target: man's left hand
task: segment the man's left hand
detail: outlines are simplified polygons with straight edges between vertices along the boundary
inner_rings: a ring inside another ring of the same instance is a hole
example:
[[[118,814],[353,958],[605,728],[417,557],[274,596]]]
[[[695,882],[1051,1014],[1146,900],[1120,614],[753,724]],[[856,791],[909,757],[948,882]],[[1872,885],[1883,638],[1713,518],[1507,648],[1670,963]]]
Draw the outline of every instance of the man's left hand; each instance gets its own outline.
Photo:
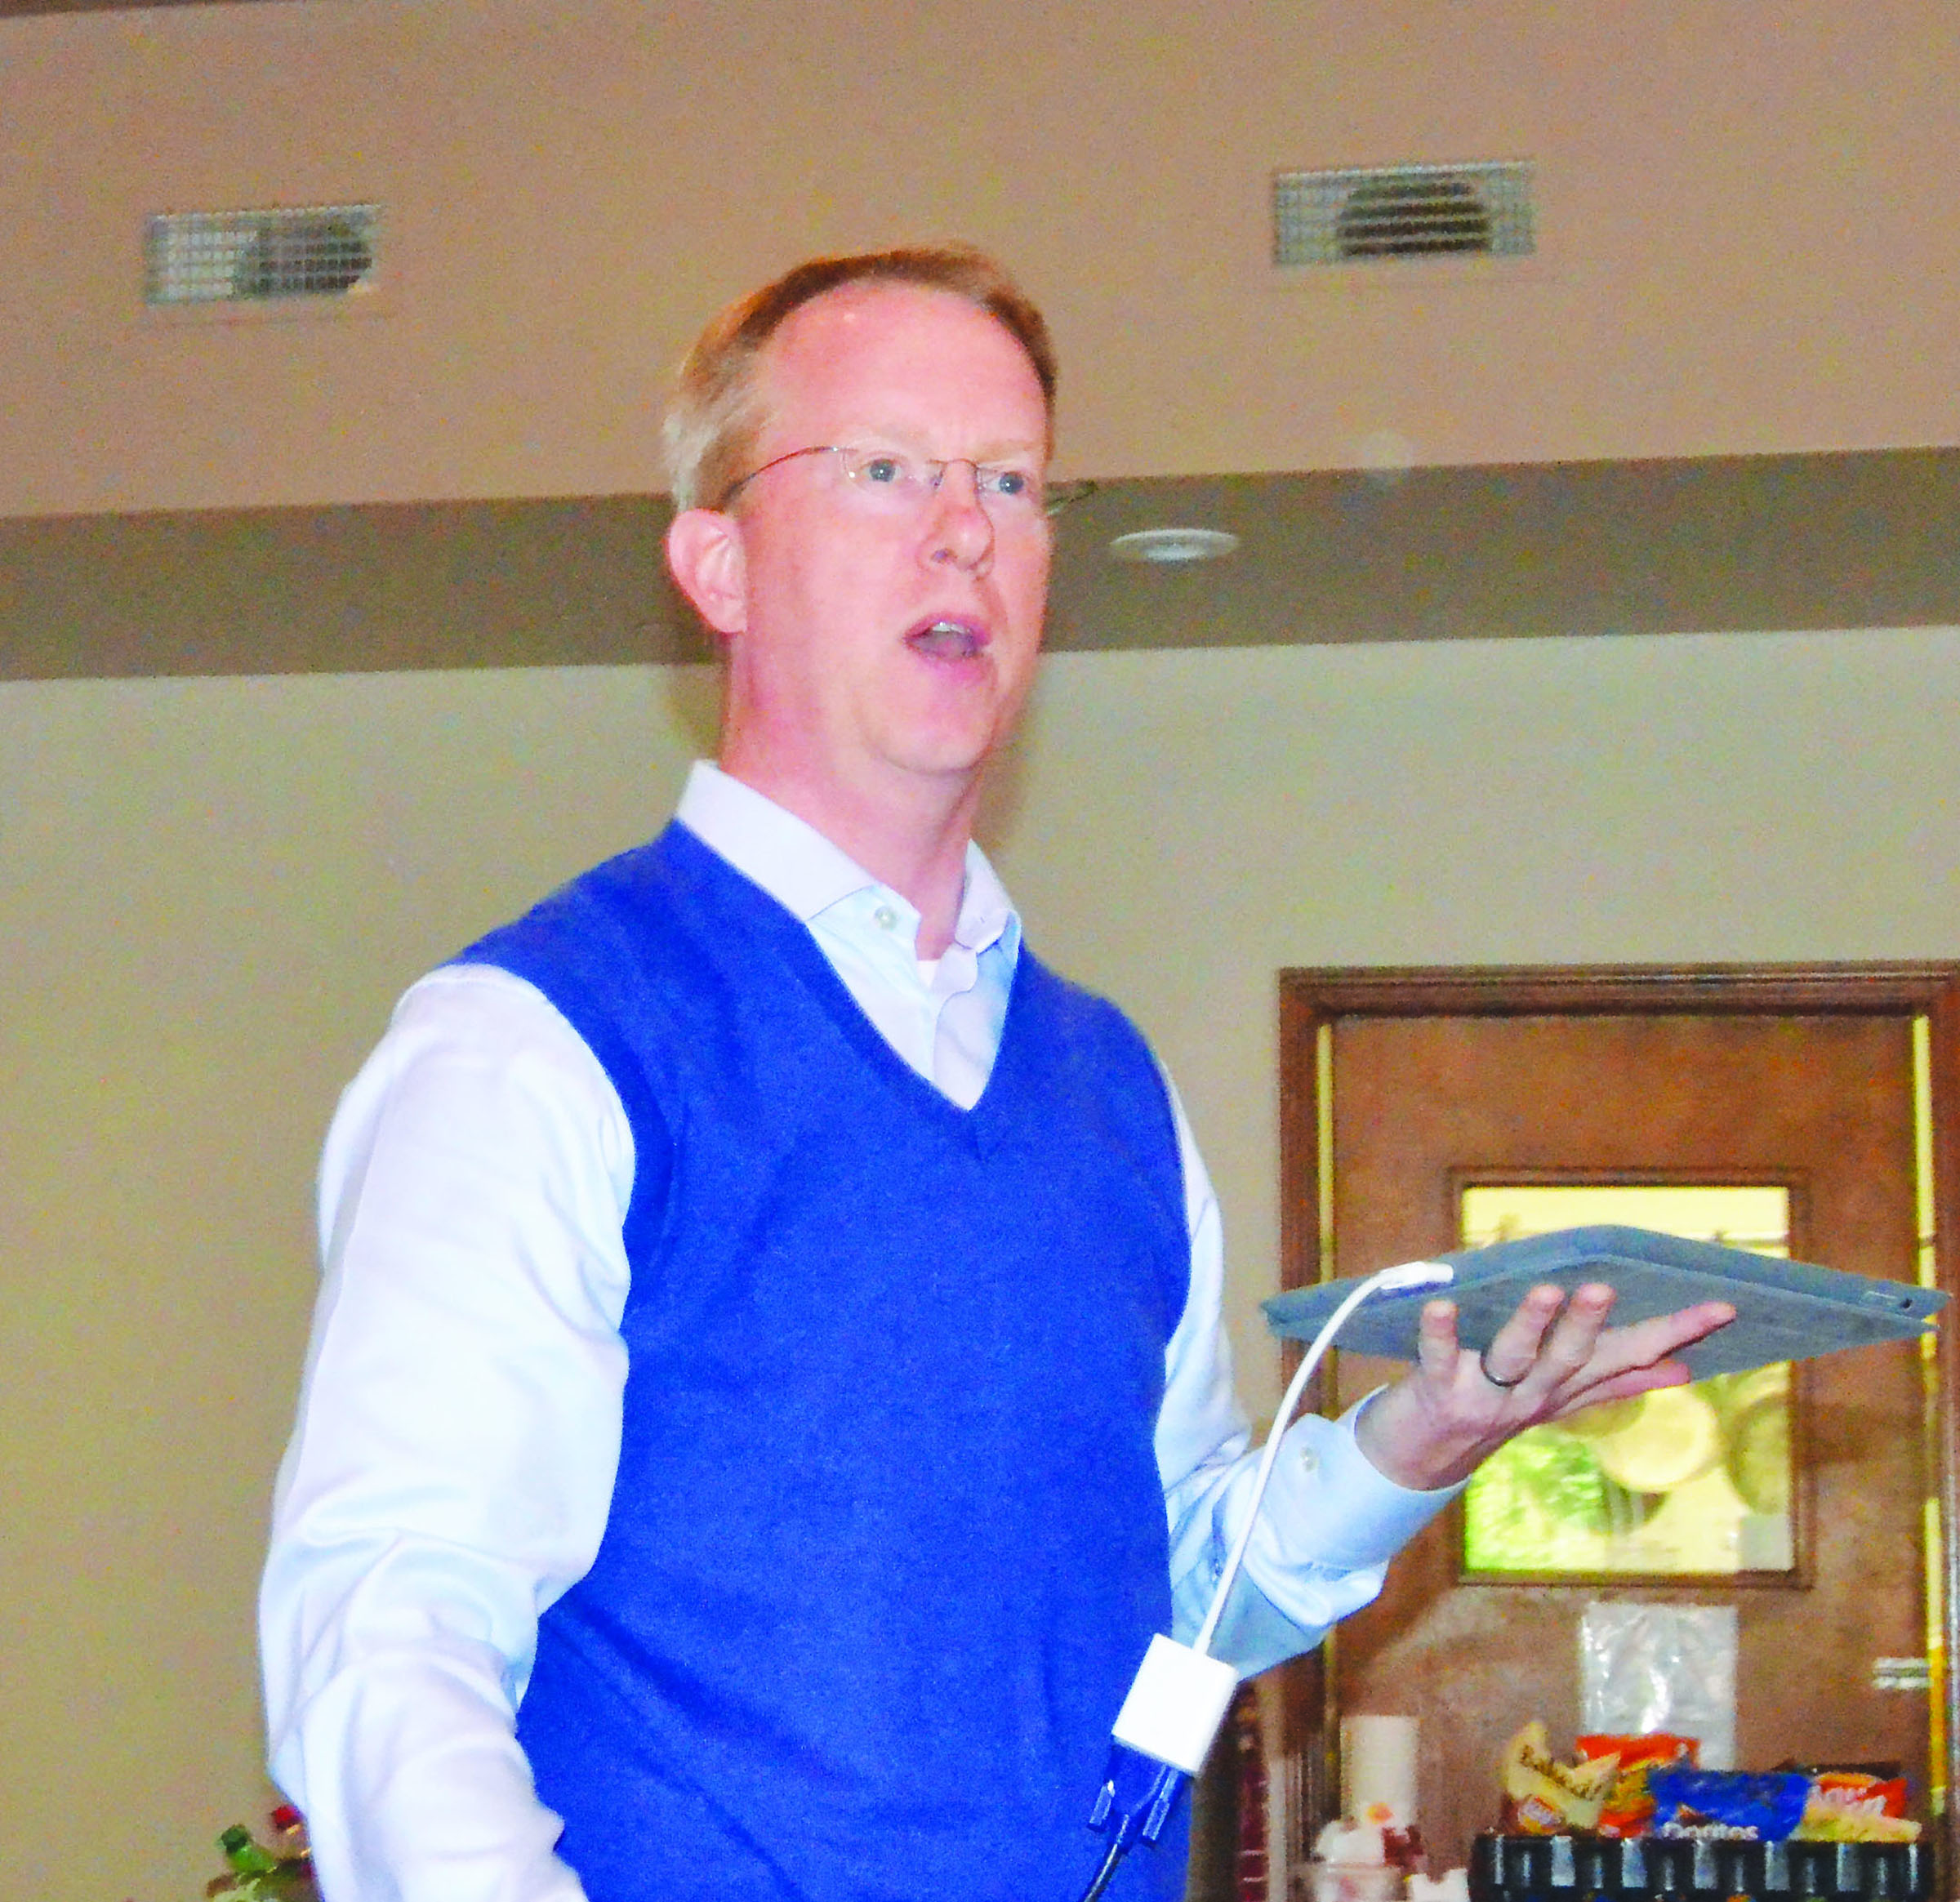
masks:
[[[1562,1290],[1549,1284],[1534,1288],[1481,1354],[1458,1345],[1455,1304],[1444,1298],[1428,1303],[1420,1318],[1418,1365],[1370,1403],[1356,1421],[1356,1439],[1370,1461],[1388,1477],[1414,1490],[1429,1490],[1458,1483],[1516,1433],[1597,1404],[1688,1382],[1693,1376],[1673,1355],[1735,1319],[1735,1309],[1723,1302],[1704,1303],[1619,1328],[1606,1326],[1615,1291],[1601,1283],[1582,1285],[1567,1302]]]

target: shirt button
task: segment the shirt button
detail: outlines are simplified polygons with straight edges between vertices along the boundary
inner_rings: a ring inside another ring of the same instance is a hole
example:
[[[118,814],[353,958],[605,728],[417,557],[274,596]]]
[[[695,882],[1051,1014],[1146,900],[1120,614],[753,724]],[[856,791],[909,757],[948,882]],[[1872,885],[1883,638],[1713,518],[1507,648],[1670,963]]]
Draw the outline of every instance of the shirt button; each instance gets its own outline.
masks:
[[[1316,1469],[1319,1463],[1317,1453],[1310,1446],[1301,1449],[1298,1456],[1299,1464],[1303,1470],[1312,1472]]]
[[[897,928],[898,922],[898,914],[893,908],[888,905],[880,905],[873,913],[874,922],[881,929],[888,932],[893,930]]]

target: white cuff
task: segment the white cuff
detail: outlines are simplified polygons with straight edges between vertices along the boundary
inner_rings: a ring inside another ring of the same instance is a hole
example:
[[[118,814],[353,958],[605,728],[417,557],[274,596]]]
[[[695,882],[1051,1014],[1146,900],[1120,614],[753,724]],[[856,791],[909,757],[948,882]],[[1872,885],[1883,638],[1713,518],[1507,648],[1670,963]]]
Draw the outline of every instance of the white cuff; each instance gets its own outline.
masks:
[[[1312,1414],[1297,1421],[1285,1434],[1247,1560],[1263,1587],[1269,1570],[1282,1575],[1303,1566],[1348,1569],[1386,1564],[1462,1490],[1460,1485],[1428,1491],[1409,1490],[1379,1472],[1358,1445],[1354,1423],[1375,1396],[1372,1392],[1335,1422]]]
[[[1316,1646],[1335,1623],[1370,1602],[1379,1592],[1388,1562],[1456,1496],[1460,1486],[1418,1493],[1394,1483],[1370,1463],[1354,1437],[1354,1421],[1372,1393],[1336,1422],[1312,1414],[1296,1423],[1285,1435],[1248,1549],[1245,1570],[1221,1623],[1214,1649],[1248,1677]],[[1220,1517],[1236,1530],[1234,1498]]]

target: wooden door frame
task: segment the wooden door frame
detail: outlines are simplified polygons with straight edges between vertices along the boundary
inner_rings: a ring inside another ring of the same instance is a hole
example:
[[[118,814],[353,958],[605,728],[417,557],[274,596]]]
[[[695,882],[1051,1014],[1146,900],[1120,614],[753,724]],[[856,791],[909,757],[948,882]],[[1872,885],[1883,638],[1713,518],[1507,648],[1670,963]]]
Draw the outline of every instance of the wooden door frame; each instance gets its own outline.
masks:
[[[1878,962],[1778,965],[1393,967],[1293,969],[1280,972],[1281,1288],[1312,1286],[1324,1278],[1319,1115],[1319,1031],[1345,1018],[1446,1016],[1781,1015],[1925,1017],[1930,1021],[1935,1264],[1940,1287],[1960,1288],[1960,962]],[[1942,1550],[1938,1556],[1944,1668],[1940,1686],[1945,1812],[1930,1824],[1942,1870],[1960,1870],[1960,1324],[1940,1328],[1936,1348],[1939,1402],[1935,1433]],[[1294,1856],[1303,1856],[1338,1786],[1338,1726],[1324,1722],[1327,1673],[1316,1654],[1293,1675],[1280,1749],[1292,1762],[1276,1767],[1301,1794]]]

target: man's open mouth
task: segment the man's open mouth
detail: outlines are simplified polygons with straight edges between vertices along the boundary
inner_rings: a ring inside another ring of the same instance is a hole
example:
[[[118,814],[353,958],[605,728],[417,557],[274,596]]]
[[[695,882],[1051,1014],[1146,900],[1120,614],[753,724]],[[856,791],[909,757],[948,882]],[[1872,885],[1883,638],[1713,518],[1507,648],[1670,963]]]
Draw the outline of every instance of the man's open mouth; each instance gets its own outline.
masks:
[[[985,630],[970,623],[953,618],[939,618],[916,628],[906,637],[907,644],[920,653],[935,659],[959,660],[974,657],[987,645]]]

